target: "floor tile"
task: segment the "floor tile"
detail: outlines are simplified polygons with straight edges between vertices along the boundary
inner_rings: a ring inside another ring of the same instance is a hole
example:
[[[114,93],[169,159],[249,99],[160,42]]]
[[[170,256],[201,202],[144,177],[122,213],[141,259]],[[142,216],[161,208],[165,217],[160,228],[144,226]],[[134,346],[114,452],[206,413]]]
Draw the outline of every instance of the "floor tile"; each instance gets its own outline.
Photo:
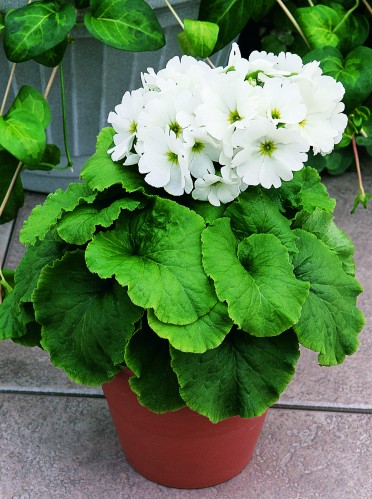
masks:
[[[344,414],[310,411],[299,411],[271,409],[254,456],[248,466],[240,475],[225,483],[208,489],[189,491],[166,488],[146,480],[130,467],[123,456],[104,400],[84,398],[0,394],[0,456],[0,499],[19,497],[30,499],[127,499],[189,499],[194,498],[259,499],[307,499],[319,497],[323,499],[367,499],[370,495],[370,484],[367,477],[372,473],[371,441],[372,419],[370,415]]]
[[[9,222],[0,226],[0,261],[1,267],[4,260],[4,259],[9,240],[11,235],[11,231],[13,226],[13,222]]]

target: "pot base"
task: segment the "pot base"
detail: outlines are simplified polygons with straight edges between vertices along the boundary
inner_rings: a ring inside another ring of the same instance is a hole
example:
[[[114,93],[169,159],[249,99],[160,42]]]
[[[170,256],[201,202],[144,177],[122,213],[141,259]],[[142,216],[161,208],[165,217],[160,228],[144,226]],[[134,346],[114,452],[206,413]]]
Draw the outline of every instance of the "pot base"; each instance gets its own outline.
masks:
[[[152,481],[169,487],[182,488],[202,488],[216,485],[232,478],[241,472],[246,466],[252,456],[267,413],[251,419],[233,417],[214,424],[206,418],[187,408],[164,414],[156,414],[139,404],[136,396],[131,390],[128,383],[129,372],[123,371],[112,381],[103,385],[103,390],[125,455],[130,465],[142,475]]]

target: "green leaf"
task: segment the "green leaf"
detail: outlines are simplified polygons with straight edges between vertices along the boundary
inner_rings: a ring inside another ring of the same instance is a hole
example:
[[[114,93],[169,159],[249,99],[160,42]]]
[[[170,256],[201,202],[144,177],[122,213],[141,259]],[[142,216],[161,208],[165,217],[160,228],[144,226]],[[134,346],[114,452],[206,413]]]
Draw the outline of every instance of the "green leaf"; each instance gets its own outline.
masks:
[[[59,44],[65,39],[75,24],[76,18],[76,9],[69,3],[62,3],[55,1],[35,1],[23,7],[9,11],[5,18],[4,47],[7,58],[13,62],[21,62],[29,60],[40,55]]]
[[[164,33],[151,7],[143,0],[90,0],[91,12],[86,13],[84,19],[84,24],[91,35],[107,45],[118,49],[130,51],[151,51],[160,49],[165,43]]]
[[[237,415],[245,418],[249,418],[260,415],[266,411],[268,407],[275,403],[293,376],[299,355],[298,344],[296,337],[291,331],[274,338],[256,338],[240,331],[234,331],[228,335],[222,345],[203,354],[184,353],[171,348],[172,366],[177,375],[180,388],[180,394],[191,409],[209,418],[213,423]]]
[[[356,137],[356,141],[358,145],[365,146],[366,148],[367,153],[371,156],[372,156],[372,115],[365,124],[364,123],[363,129],[367,137],[361,136]]]
[[[4,150],[0,150],[0,200],[3,200],[9,188],[18,165],[18,160],[6,151]],[[4,210],[0,218],[0,224],[8,222],[15,218],[19,209],[24,204],[24,193],[20,175],[18,175]]]
[[[360,46],[351,51],[344,60],[341,53],[335,47],[326,47],[311,51],[304,59],[305,63],[314,60],[320,61],[323,72],[341,82],[345,88],[346,92],[343,100],[346,106],[346,111],[351,111],[356,107],[362,104],[366,98],[370,95],[371,88],[372,60],[372,49],[364,46]]]
[[[354,245],[345,232],[340,229],[333,221],[334,217],[329,213],[323,210],[317,208],[311,213],[304,211],[302,211],[297,214],[294,222],[294,228],[301,228],[314,235],[336,253],[339,258],[345,272],[353,276],[355,275],[354,250]]]
[[[295,12],[295,16],[307,39],[312,49],[313,48],[321,48],[327,46],[337,47],[339,43],[339,38],[337,34],[333,32],[334,29],[338,24],[340,20],[338,13],[333,9],[324,5],[317,5],[310,7],[298,8]]]
[[[295,236],[291,228],[291,222],[280,213],[278,205],[265,194],[263,190],[251,188],[239,195],[237,200],[230,204],[225,213],[225,215],[231,219],[231,226],[235,235],[239,241],[254,233],[267,233],[275,235],[290,253],[297,251],[295,243]]]
[[[159,338],[143,324],[142,329],[135,333],[127,345],[125,352],[125,361],[128,367],[136,375],[129,379],[129,383],[132,390],[138,397],[140,403],[156,413],[163,413],[179,409],[185,405],[184,401],[180,398],[177,378],[170,364],[170,355],[168,342]]]
[[[71,244],[82,245],[91,240],[97,226],[108,227],[118,218],[122,210],[127,210],[132,211],[141,206],[141,202],[135,199],[129,198],[124,198],[115,201],[109,206],[105,208],[93,205],[79,205],[71,212],[64,213],[57,226],[57,231],[62,239]]]
[[[49,230],[55,225],[64,212],[68,212],[73,210],[83,202],[89,203],[93,202],[97,194],[92,191],[86,184],[74,183],[69,185],[66,191],[59,189],[53,193],[49,194],[43,205],[36,206],[32,211],[29,217],[25,222],[20,234],[20,240],[25,245],[34,244],[37,239],[41,240],[44,239]]]
[[[42,326],[42,347],[49,352],[51,361],[55,366],[63,369],[74,381],[89,385],[99,385],[110,380],[119,372],[124,361],[124,350],[135,329],[134,325],[140,318],[143,312],[132,304],[125,290],[114,281],[103,281],[88,271],[84,261],[84,252],[78,251],[67,254],[60,260],[42,270],[33,298],[36,319]],[[109,323],[109,334],[105,334]]]
[[[358,282],[351,276],[346,274],[337,255],[315,236],[301,229],[297,229],[299,254],[294,255],[293,261],[296,276],[305,282],[310,282],[310,292],[304,303],[301,317],[298,323],[293,327],[302,345],[319,353],[319,365],[337,365],[344,361],[346,355],[350,355],[354,353],[359,345],[357,337],[364,324],[364,316],[356,306],[356,299],[362,290]]]
[[[334,175],[338,175],[343,173],[349,168],[352,163],[354,158],[353,154],[351,150],[343,148],[342,150],[335,149],[332,153],[325,156],[320,155],[322,154],[313,155],[311,151],[309,151],[308,156],[308,165],[314,168],[319,172],[326,170],[329,174]]]
[[[51,144],[47,144],[44,152],[43,156],[40,161],[37,165],[27,165],[29,164],[24,165],[24,169],[33,170],[38,170],[49,171],[60,163],[61,156],[61,152],[58,146]]]
[[[331,2],[330,7],[338,13],[341,24],[339,23],[336,31],[339,38],[339,44],[337,48],[343,53],[347,54],[356,47],[364,44],[368,37],[369,31],[369,23],[367,18],[361,14],[354,12],[351,16],[344,6],[335,2]],[[355,4],[351,8],[353,11]]]
[[[24,336],[27,332],[27,325],[35,320],[33,312],[27,305],[31,300],[32,293],[35,289],[42,269],[54,260],[62,256],[65,249],[65,244],[51,239],[49,239],[38,243],[35,246],[28,248],[24,256],[18,266],[14,277],[15,283],[13,292],[8,295],[0,307],[0,338],[19,338]]]
[[[128,192],[141,191],[145,191],[146,184],[142,176],[138,171],[137,166],[127,166],[121,165],[113,161],[107,151],[112,145],[115,132],[112,128],[108,127],[102,130],[98,136],[96,152],[85,164],[82,169],[81,176],[91,188],[101,192],[114,185],[121,185]]]
[[[296,209],[302,209],[311,212],[318,207],[332,213],[336,204],[335,199],[329,197],[327,190],[316,170],[310,167],[303,167],[299,172],[295,172],[292,181],[284,182],[280,188],[276,190],[276,194],[281,198],[284,204],[288,202]]]
[[[36,321],[30,321],[26,326],[26,334],[18,338],[12,338],[12,341],[17,344],[27,347],[34,347],[36,346],[41,347],[40,340],[41,342],[41,327]]]
[[[38,119],[31,114],[29,110],[18,107],[10,110],[4,117],[0,116],[0,145],[7,150],[14,156],[22,162],[32,164],[36,164],[41,160],[46,144],[46,139],[44,127]]]
[[[148,321],[149,325],[156,333],[159,337],[167,339],[172,346],[177,349],[184,352],[203,353],[207,350],[214,348],[220,345],[230,330],[233,324],[228,315],[227,307],[224,303],[218,302],[205,314],[200,317],[194,322],[183,326],[164,323],[158,320],[152,311],[148,311]]]
[[[47,67],[53,68],[59,65],[62,61],[66,51],[68,44],[68,38],[66,37],[62,42],[48,50],[39,55],[33,58],[35,61]]]
[[[184,53],[196,57],[205,58],[212,54],[213,50],[218,38],[219,26],[213,23],[202,21],[188,19],[184,19],[184,31],[178,35],[179,42]]]
[[[152,308],[159,321],[175,324],[190,324],[209,311],[217,301],[213,288],[202,267],[201,248],[201,233],[205,227],[203,219],[188,209],[170,200],[159,198],[155,198],[152,204],[147,209],[126,214],[114,230],[98,234],[87,247],[86,258],[88,268],[103,278],[115,276],[120,284],[128,287],[128,294],[134,303],[146,309]]]
[[[10,110],[21,109],[28,110],[32,116],[40,122],[45,130],[50,122],[51,115],[49,106],[47,102],[41,93],[33,87],[28,85],[23,85],[20,89],[14,101],[11,106]]]
[[[203,262],[206,272],[214,281],[218,299],[227,302],[229,315],[238,326],[245,331],[255,336],[274,336],[280,334],[297,322],[301,314],[301,307],[308,293],[308,285],[297,280],[293,273],[293,268],[289,261],[289,255],[286,249],[280,242],[277,237],[271,234],[254,234],[244,239],[238,244],[230,226],[230,220],[226,218],[217,220],[203,232]]]
[[[187,200],[187,206],[198,214],[203,217],[206,223],[212,223],[215,219],[223,217],[226,207],[226,206],[222,204],[219,206],[214,206],[208,202],[195,200],[191,198]]]
[[[257,9],[257,5],[261,5],[261,0],[201,0],[200,5],[198,19],[202,21],[207,21],[218,25],[219,29],[218,40],[215,46],[215,52],[221,49],[234,39],[242,30],[251,16]]]

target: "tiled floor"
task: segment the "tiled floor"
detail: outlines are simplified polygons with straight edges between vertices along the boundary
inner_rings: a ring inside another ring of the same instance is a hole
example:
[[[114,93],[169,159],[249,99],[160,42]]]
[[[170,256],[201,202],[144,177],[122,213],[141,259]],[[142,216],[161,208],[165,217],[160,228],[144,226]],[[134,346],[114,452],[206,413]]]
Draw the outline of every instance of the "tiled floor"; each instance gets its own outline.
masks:
[[[226,483],[208,489],[187,491],[166,488],[148,481],[132,470],[123,457],[101,390],[81,387],[69,381],[64,374],[51,366],[45,353],[36,349],[25,349],[8,341],[0,343],[0,499],[78,499],[82,498],[97,499],[217,498],[230,499],[372,499],[372,371],[371,367],[372,349],[372,206],[367,210],[359,209],[355,216],[349,214],[356,188],[355,173],[349,173],[341,177],[325,179],[329,192],[337,199],[336,220],[355,242],[358,276],[365,289],[359,303],[367,318],[367,325],[360,337],[360,350],[339,367],[318,368],[315,353],[304,351],[299,362],[297,374],[278,404],[270,410],[254,456],[248,466],[240,475]],[[0,260],[5,260],[5,267],[15,267],[24,252],[18,241],[19,229],[33,205],[45,199],[43,194],[29,193],[14,225],[0,226]],[[365,173],[366,188],[372,192],[372,169]]]

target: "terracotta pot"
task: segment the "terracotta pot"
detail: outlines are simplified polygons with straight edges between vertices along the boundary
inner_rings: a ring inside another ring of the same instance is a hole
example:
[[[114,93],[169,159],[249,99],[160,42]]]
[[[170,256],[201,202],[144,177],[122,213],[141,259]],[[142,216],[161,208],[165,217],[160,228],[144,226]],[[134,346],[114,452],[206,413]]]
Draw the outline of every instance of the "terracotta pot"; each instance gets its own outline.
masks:
[[[250,419],[235,417],[213,424],[206,418],[187,408],[164,414],[156,414],[139,404],[137,398],[128,385],[129,371],[125,370],[112,381],[103,385],[103,390],[125,455],[130,465],[147,478],[162,485],[179,488],[199,488],[212,486],[232,478],[245,468],[251,457],[262,429],[266,414]]]

